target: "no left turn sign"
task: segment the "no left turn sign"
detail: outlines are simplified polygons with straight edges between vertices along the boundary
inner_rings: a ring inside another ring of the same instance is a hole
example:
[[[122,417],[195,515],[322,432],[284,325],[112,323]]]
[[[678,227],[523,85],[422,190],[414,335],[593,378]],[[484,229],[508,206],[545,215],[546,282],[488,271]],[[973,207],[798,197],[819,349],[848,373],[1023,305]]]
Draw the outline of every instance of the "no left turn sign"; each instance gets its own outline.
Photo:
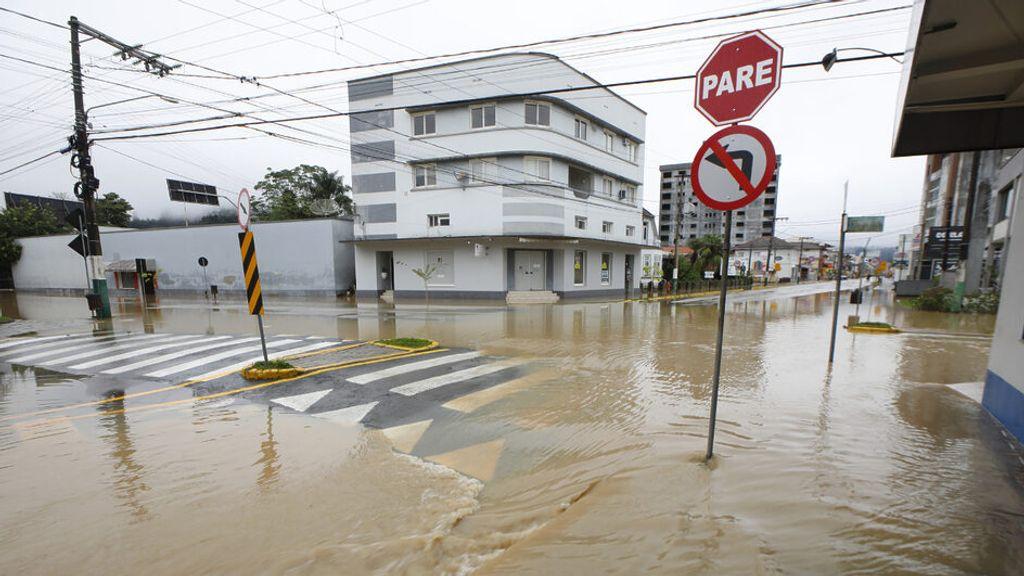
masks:
[[[695,195],[705,205],[713,209],[724,211],[738,209],[752,202],[763,193],[770,183],[776,167],[776,157],[774,148],[768,136],[759,129],[746,125],[734,125],[716,132],[701,145],[694,159],[691,180]]]

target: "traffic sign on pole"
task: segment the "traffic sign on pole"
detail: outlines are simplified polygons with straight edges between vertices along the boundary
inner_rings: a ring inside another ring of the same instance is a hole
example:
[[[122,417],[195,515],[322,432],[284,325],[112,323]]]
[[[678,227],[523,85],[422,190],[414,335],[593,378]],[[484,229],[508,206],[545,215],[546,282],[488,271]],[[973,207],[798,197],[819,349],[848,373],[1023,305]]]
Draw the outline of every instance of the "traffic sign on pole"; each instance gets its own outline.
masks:
[[[719,43],[697,72],[694,105],[711,123],[717,126],[748,120],[758,113],[780,86],[783,48],[758,29],[726,39]]]
[[[268,361],[263,320],[264,309],[253,233],[248,231],[238,233],[248,307],[251,314],[257,316],[264,361]]]
[[[238,223],[243,231],[247,231],[251,220],[251,197],[249,191],[244,187],[240,192],[238,198],[237,207]]]
[[[752,202],[763,193],[770,183],[776,167],[776,157],[773,145],[765,133],[751,126],[731,126],[718,131],[704,142],[698,150],[692,165],[691,182],[695,195],[704,205],[717,210],[727,211],[740,208]]]

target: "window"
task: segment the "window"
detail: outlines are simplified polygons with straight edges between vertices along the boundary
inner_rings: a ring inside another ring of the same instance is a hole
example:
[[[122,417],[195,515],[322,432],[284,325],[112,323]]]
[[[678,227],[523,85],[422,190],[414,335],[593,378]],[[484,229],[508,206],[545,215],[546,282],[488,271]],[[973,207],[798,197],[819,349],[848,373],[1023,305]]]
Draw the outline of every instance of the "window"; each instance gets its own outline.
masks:
[[[671,203],[665,203],[661,204],[661,209],[664,211],[671,210]]]
[[[485,104],[471,107],[471,124],[472,128],[480,128],[494,126],[495,124],[495,104]]]
[[[670,178],[672,174],[671,172],[662,172],[662,177],[665,178]]]
[[[612,265],[612,253],[602,253],[601,258],[601,273],[600,280],[602,285],[608,285],[611,283]]]
[[[493,175],[497,162],[497,158],[484,158],[480,159],[475,159],[470,161],[470,169],[472,182],[483,183],[493,182],[494,178]]]
[[[775,199],[773,198],[765,198],[764,201],[764,205],[774,205],[775,203]]]
[[[632,185],[625,185],[621,191],[620,189],[620,194],[619,199],[627,201],[631,203],[635,202],[636,194],[636,187]]]
[[[573,266],[573,279],[574,285],[579,286],[585,285],[586,271],[586,251],[580,250],[576,250],[574,253]]]
[[[575,122],[574,136],[579,139],[586,141],[587,137],[588,126],[587,122],[576,117]]]
[[[428,220],[428,226],[432,228],[437,227],[446,227],[450,225],[450,215],[446,213],[444,214],[431,214],[427,216]]]
[[[568,172],[569,180],[569,186],[574,190],[590,193],[594,191],[593,175],[588,171],[577,168],[574,166],[569,166]]]
[[[636,144],[631,141],[627,139],[624,139],[624,146],[626,159],[631,162],[636,162]]]
[[[996,222],[1000,222],[1009,217],[1011,208],[1010,195],[1012,184],[997,192],[995,215]]]
[[[427,187],[436,185],[436,167],[432,164],[427,165],[419,165],[415,167],[415,187]]]
[[[436,119],[435,112],[426,112],[424,113],[413,115],[413,134],[416,136],[434,134],[436,130]]]
[[[547,104],[531,102],[525,103],[525,124],[536,125],[550,126],[550,108]]]
[[[614,183],[612,179],[608,178],[603,178],[603,194],[611,198],[613,194]]]
[[[667,223],[663,223],[661,224],[660,225],[660,231],[665,231],[669,230],[669,226]]]
[[[635,236],[635,226],[627,225],[625,229],[625,233],[627,237]],[[644,239],[648,238],[647,237],[647,227],[645,224],[644,229]]]
[[[609,221],[603,221],[602,224],[602,232],[608,234],[609,234],[613,232],[613,223]]]
[[[671,189],[673,184],[669,181],[663,181],[661,184],[661,188],[664,189]]]
[[[583,230],[587,229],[587,218],[582,216],[575,216],[575,225],[576,229]]]
[[[539,181],[545,181],[550,179],[551,162],[548,158],[526,157],[524,160],[524,171],[530,176],[532,180]]]
[[[661,197],[662,197],[663,200],[670,200],[672,196],[672,193],[670,192],[668,193],[663,193]]]
[[[434,267],[433,273],[426,282],[428,286],[451,286],[455,285],[453,257],[453,251],[427,251],[425,258],[425,263],[426,267]]]
[[[605,140],[604,141],[605,150],[609,152],[613,152],[614,142],[614,134],[608,131],[604,131],[604,136]]]

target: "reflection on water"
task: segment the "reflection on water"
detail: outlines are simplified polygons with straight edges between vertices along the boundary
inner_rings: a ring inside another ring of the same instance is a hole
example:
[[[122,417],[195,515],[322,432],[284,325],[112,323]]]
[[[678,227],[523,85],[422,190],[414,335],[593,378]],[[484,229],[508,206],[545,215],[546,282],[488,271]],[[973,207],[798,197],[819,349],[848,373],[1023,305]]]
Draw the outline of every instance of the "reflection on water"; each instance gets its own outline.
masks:
[[[991,317],[924,313],[891,306],[885,294],[874,291],[861,309],[862,316],[892,321],[913,331],[899,335],[839,334],[835,368],[825,367],[831,307],[829,294],[744,299],[729,303],[715,462],[703,465],[716,316],[715,306],[627,303],[513,307],[471,306],[354,307],[326,302],[284,301],[267,319],[270,332],[353,338],[417,335],[536,362],[546,375],[457,417],[441,434],[500,434],[506,442],[493,479],[484,484],[392,450],[382,434],[236,400],[141,412],[114,404],[86,419],[55,421],[40,430],[0,424],[0,572],[383,574],[458,573],[476,569],[481,574],[672,573],[1021,573],[1024,566],[1024,469],[1019,452],[984,411],[945,385],[981,380],[986,365]],[[152,325],[155,331],[237,333],[256,330],[249,315],[225,302],[215,312],[204,302],[164,300],[156,313],[114,319],[118,327]],[[0,418],[80,398],[84,386],[64,376],[28,370],[0,377]],[[841,319],[855,309],[843,303]]]

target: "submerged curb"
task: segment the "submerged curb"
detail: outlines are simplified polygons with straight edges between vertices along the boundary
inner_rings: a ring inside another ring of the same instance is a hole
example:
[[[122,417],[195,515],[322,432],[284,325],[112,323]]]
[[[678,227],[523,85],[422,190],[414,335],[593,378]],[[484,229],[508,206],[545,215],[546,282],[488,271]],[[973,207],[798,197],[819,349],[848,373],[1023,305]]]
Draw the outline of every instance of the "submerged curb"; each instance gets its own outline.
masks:
[[[851,332],[874,333],[900,333],[901,331],[894,327],[859,326],[855,325],[853,326],[844,326],[845,329]]]
[[[380,340],[375,340],[368,343],[376,346],[394,349],[397,350],[409,352],[431,350],[436,348],[440,345],[437,341],[429,340],[427,345],[419,347],[408,347],[384,343]]]

